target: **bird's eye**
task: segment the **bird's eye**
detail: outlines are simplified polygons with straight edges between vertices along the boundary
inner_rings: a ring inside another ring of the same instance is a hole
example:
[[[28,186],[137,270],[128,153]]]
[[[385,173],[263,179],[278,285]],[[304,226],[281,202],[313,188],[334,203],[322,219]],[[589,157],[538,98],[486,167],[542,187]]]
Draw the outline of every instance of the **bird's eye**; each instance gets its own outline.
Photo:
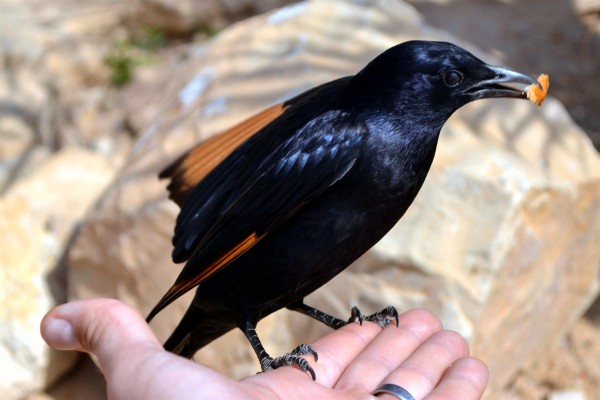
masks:
[[[445,72],[443,77],[444,81],[444,82],[448,87],[452,87],[456,86],[462,82],[463,80],[463,74],[460,72],[456,70],[450,70]]]

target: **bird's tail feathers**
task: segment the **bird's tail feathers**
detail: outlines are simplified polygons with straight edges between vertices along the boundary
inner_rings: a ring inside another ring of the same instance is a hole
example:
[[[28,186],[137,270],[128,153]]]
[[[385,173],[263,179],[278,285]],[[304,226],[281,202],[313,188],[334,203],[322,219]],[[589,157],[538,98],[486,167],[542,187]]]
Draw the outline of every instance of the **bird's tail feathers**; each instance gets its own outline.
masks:
[[[213,316],[206,315],[192,304],[176,328],[164,344],[165,351],[166,350],[187,358],[192,358],[198,350],[236,327],[234,325],[228,324],[224,324],[218,319]]]

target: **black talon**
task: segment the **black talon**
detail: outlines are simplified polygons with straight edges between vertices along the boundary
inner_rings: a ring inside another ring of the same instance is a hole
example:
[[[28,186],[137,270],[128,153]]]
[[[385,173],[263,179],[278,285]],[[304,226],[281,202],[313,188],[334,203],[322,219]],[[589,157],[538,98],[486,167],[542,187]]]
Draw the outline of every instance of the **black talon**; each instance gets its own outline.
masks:
[[[312,355],[315,359],[315,361],[318,357],[318,356],[317,352],[310,346],[305,344],[301,344],[294,350],[295,354],[300,355]]]
[[[269,371],[284,366],[297,366],[305,372],[308,372],[311,376],[313,380],[316,380],[316,375],[308,360],[300,356],[307,355],[312,355],[316,362],[318,359],[318,354],[313,348],[305,344],[302,344],[298,346],[291,352],[282,356],[274,358],[267,353],[256,333],[255,327],[256,325],[254,321],[249,320],[242,324],[244,333],[248,339],[260,361],[262,371]]]
[[[318,353],[310,346],[305,344],[301,344],[298,346],[293,350],[289,354],[296,356],[307,355],[312,355],[316,363],[318,360]]]
[[[298,366],[303,372],[308,372],[313,380],[317,380],[314,370],[306,359],[300,356],[312,355],[315,361],[318,362],[318,353],[310,346],[302,343],[289,353],[279,357],[273,358],[266,352],[256,333],[256,321],[249,320],[241,324],[244,333],[248,339],[260,361],[261,367],[263,371],[269,371],[284,366]],[[305,305],[302,301],[288,306],[288,308],[310,316],[335,329],[339,328],[350,323],[357,321],[362,325],[365,320],[375,322],[384,328],[395,319],[397,327],[399,324],[399,314],[395,307],[389,306],[378,312],[365,317],[357,306],[352,307],[350,318],[346,321],[339,319],[312,307]]]
[[[300,355],[307,355],[312,354],[315,358],[315,362],[318,357],[316,351],[309,346],[302,344],[292,351],[292,352],[279,357],[273,358],[269,357],[262,360],[261,365],[263,371],[273,370],[283,366],[296,366],[305,372],[310,374],[313,381],[316,381],[316,375],[313,369],[305,358],[300,357]]]
[[[358,321],[361,326],[365,318],[365,315],[361,312],[357,306],[353,306],[351,310],[351,315],[349,319],[348,318],[348,323],[350,323]]]
[[[395,322],[396,327],[399,327],[399,313],[396,308],[392,306],[388,306],[386,309],[389,313],[389,315]]]
[[[389,306],[379,312],[373,314],[366,317],[365,319],[369,321],[378,323],[381,327],[386,328],[394,319],[396,322],[396,326],[399,327],[399,314],[395,307]]]

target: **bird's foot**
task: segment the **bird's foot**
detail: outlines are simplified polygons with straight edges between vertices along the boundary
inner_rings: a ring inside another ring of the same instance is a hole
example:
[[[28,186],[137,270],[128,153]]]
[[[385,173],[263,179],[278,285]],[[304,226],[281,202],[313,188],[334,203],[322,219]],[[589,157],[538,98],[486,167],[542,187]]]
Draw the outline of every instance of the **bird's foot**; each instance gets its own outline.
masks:
[[[389,306],[380,311],[373,314],[367,316],[363,315],[356,305],[351,311],[351,316],[347,322],[350,323],[357,321],[362,325],[363,320],[374,322],[378,324],[383,328],[384,328],[394,321],[397,328],[399,324],[399,314],[395,307]]]
[[[307,372],[312,376],[313,381],[317,379],[314,371],[307,360],[300,356],[307,355],[312,355],[317,362],[318,360],[318,354],[313,348],[305,344],[301,344],[289,353],[275,358],[267,357],[261,360],[261,367],[263,371],[267,371],[276,369],[282,366],[297,366],[305,372]]]

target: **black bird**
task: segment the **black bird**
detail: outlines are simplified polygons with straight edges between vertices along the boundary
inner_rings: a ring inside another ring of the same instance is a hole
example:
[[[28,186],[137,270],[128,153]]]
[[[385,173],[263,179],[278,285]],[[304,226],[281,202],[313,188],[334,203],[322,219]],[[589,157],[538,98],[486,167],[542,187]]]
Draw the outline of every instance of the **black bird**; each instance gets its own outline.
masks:
[[[149,314],[147,321],[182,294],[198,286],[194,299],[180,323],[165,344],[165,349],[189,358],[199,349],[234,328],[240,328],[249,340],[264,371],[286,365],[297,365],[314,376],[314,371],[301,355],[317,353],[303,344],[289,354],[274,359],[266,352],[255,331],[258,320],[282,308],[298,311],[336,328],[355,320],[375,320],[383,325],[398,316],[392,307],[366,318],[355,307],[349,320],[338,319],[305,304],[302,299],[338,274],[381,239],[403,215],[421,188],[432,162],[441,128],[454,111],[472,101],[485,98],[528,98],[524,91],[504,84],[538,84],[534,78],[508,69],[488,65],[460,47],[446,42],[410,41],[391,48],[377,57],[357,74],[326,83],[262,112],[231,129],[198,145],[163,171],[159,177],[172,179],[168,187],[171,196],[181,207],[173,239],[173,261],[186,264],[175,283]]]

